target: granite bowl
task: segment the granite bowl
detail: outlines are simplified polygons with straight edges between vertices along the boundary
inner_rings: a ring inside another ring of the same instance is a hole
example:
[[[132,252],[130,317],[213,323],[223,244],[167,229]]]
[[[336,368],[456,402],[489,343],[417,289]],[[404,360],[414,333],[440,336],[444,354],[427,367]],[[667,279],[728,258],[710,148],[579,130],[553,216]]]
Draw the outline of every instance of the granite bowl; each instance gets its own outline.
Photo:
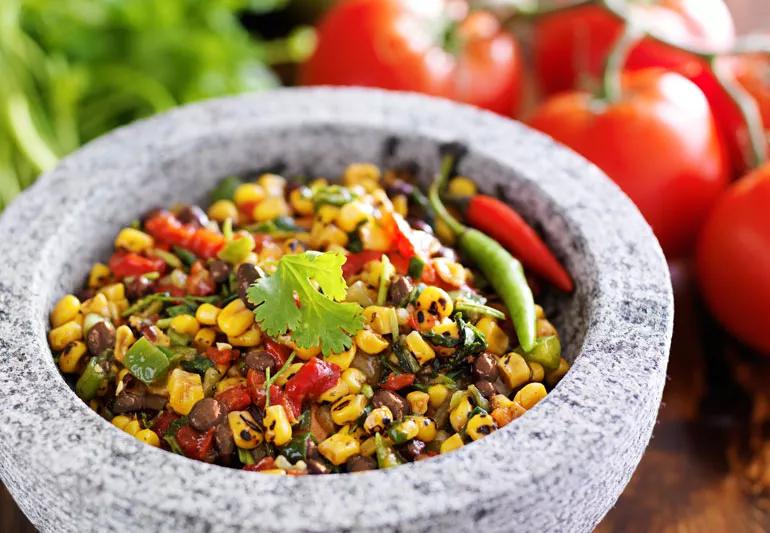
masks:
[[[477,529],[481,531],[590,531],[613,505],[637,465],[652,432],[664,383],[672,326],[672,294],[666,264],[654,236],[630,201],[595,166],[524,125],[469,107],[427,97],[369,90],[320,88],[277,91],[201,103],[123,128],[85,146],[43,177],[6,210],[0,222],[0,476],[32,523],[43,531],[170,530],[199,531],[432,531]],[[93,413],[69,388],[56,369],[46,342],[47,314],[58,297],[79,287],[91,263],[107,256],[115,232],[151,206],[202,199],[218,179],[234,173],[271,168],[291,174],[336,175],[351,161],[371,161],[384,165],[410,164],[425,179],[437,169],[441,143],[459,140],[469,149],[459,168],[491,192],[502,195],[539,228],[575,278],[577,289],[571,296],[544,293],[545,303],[555,317],[573,368],[549,396],[525,416],[492,435],[450,454],[389,470],[346,475],[282,477],[255,474],[199,463],[142,444]]]

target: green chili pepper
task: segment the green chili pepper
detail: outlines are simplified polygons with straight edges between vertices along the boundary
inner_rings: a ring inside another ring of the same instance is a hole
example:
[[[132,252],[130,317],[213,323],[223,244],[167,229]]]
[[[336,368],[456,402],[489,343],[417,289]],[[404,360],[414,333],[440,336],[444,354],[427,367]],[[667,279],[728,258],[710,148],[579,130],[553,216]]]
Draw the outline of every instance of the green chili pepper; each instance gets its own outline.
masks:
[[[379,468],[383,469],[401,465],[404,461],[398,455],[392,447],[385,444],[380,434],[378,432],[375,436],[376,454]]]
[[[77,381],[75,389],[77,395],[86,402],[94,398],[99,390],[107,381],[107,374],[102,364],[106,359],[103,357],[93,357],[87,365],[84,371]]]
[[[144,337],[139,338],[126,353],[124,361],[126,367],[132,375],[146,384],[150,384],[164,375],[170,365],[168,356]]]
[[[494,308],[481,304],[476,303],[462,298],[454,300],[454,310],[471,315],[483,315],[488,316],[502,320],[505,319],[505,314]]]
[[[439,191],[447,180],[453,164],[453,156],[446,156],[442,163],[442,171],[430,188],[429,196],[431,204],[438,217],[447,225],[456,236],[459,249],[477,265],[507,306],[521,346],[528,353],[534,348],[536,336],[536,321],[534,297],[526,279],[521,263],[496,241],[477,230],[465,226],[455,219],[446,209],[439,196]]]
[[[528,352],[517,349],[515,351],[524,357],[526,361],[536,362],[542,365],[545,369],[552,370],[558,368],[561,357],[561,347],[559,338],[556,336],[550,336],[537,339],[532,350]]]

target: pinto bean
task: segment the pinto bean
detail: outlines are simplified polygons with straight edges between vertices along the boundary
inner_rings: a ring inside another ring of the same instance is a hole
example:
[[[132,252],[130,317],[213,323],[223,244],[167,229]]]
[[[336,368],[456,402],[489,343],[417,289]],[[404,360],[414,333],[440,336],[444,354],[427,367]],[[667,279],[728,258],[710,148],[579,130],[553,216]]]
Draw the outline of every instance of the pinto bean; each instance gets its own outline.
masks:
[[[477,377],[483,379],[490,381],[494,381],[498,375],[497,363],[495,358],[491,353],[485,352],[478,356],[474,362],[473,367],[474,372]]]
[[[229,277],[230,271],[230,266],[222,260],[213,260],[208,263],[208,268],[212,276],[213,280],[217,283],[223,283],[227,281]]]
[[[372,397],[373,406],[378,407],[385,406],[389,408],[395,420],[401,420],[405,414],[408,414],[408,404],[406,400],[395,392],[380,389]]]
[[[188,416],[190,424],[194,429],[203,432],[219,424],[224,420],[225,414],[223,407],[218,401],[212,398],[203,398],[194,405]]]
[[[236,274],[237,285],[239,297],[249,309],[253,309],[254,305],[247,299],[247,290],[251,284],[261,277],[260,272],[255,265],[244,263],[238,267]]]
[[[108,322],[102,321],[96,323],[89,331],[87,335],[86,342],[89,351],[92,355],[96,356],[100,355],[109,349],[114,347],[115,343],[115,328]]]
[[[356,455],[347,460],[346,465],[348,472],[358,472],[370,470],[377,468],[377,464],[375,460],[371,457]]]
[[[222,422],[216,427],[215,434],[215,441],[216,447],[219,453],[220,457],[228,457],[233,454],[235,448],[235,444],[232,431],[227,422]]]
[[[266,351],[259,349],[251,349],[246,354],[244,358],[244,362],[247,367],[261,373],[265,373],[266,369],[270,368],[272,373],[277,370],[277,366],[276,362]]]

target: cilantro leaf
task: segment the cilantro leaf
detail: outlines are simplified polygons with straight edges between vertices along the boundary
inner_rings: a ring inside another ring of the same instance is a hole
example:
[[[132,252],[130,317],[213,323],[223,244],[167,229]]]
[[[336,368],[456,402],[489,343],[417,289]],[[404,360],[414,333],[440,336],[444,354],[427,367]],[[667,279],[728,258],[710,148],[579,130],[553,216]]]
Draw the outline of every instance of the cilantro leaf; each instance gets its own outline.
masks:
[[[344,352],[352,345],[351,336],[363,328],[362,308],[358,304],[344,302],[347,287],[342,274],[342,266],[347,258],[339,253],[323,253],[310,251],[299,254],[282,256],[274,275],[259,279],[248,288],[247,297],[255,306],[255,317],[261,328],[272,337],[283,335],[290,331],[292,339],[299,348],[308,348],[320,345],[324,354]]]

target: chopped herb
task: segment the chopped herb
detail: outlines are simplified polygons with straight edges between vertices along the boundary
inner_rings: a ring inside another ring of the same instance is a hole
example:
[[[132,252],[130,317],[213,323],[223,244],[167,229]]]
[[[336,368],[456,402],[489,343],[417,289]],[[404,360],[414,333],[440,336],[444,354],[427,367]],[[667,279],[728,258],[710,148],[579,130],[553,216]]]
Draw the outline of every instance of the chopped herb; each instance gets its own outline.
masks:
[[[209,368],[213,368],[215,366],[212,360],[206,357],[197,354],[192,360],[183,360],[180,365],[183,370],[198,374],[203,378]]]
[[[192,252],[184,248],[173,246],[173,251],[186,266],[192,266],[198,259],[196,255]]]
[[[355,197],[351,191],[348,188],[337,185],[329,185],[317,188],[313,193],[312,199],[315,207],[317,208],[323,205],[331,205],[339,207],[351,202]]]

